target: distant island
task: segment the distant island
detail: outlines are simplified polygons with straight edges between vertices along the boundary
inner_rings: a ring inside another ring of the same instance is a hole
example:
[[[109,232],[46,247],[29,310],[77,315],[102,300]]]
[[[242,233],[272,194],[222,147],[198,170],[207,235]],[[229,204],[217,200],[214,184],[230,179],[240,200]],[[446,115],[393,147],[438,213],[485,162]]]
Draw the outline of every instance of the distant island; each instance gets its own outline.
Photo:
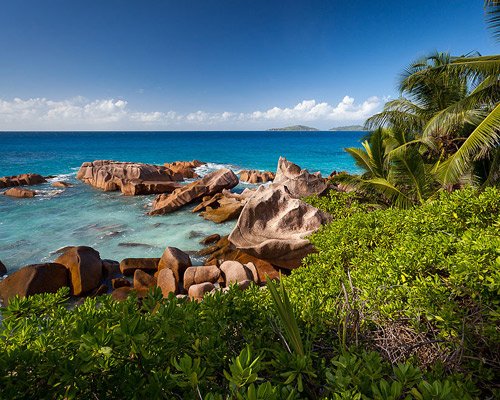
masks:
[[[269,131],[319,131],[319,129],[302,125],[294,125],[292,126],[285,127],[279,128],[273,128],[267,130]]]
[[[350,125],[349,126],[345,126],[335,127],[328,130],[332,131],[368,131],[361,125]]]

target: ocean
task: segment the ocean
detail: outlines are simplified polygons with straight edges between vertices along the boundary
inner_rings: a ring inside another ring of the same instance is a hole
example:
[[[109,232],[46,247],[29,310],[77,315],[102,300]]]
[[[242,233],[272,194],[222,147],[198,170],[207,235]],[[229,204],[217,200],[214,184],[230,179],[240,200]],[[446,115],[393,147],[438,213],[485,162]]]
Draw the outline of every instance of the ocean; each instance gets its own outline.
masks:
[[[358,172],[352,158],[342,150],[347,147],[359,146],[364,132],[254,132],[235,132],[0,132],[0,176],[13,175],[29,172],[56,176],[47,183],[31,187],[41,193],[33,199],[15,199],[0,195],[0,258],[10,272],[28,264],[51,261],[57,257],[56,250],[68,245],[88,245],[99,251],[102,258],[118,260],[129,257],[160,257],[165,247],[174,246],[192,254],[201,248],[199,240],[211,233],[228,234],[235,225],[235,220],[220,225],[207,221],[191,212],[191,207],[163,216],[149,216],[145,214],[155,196],[122,196],[120,192],[103,192],[75,180],[76,173],[83,162],[103,159],[161,164],[168,162],[197,159],[209,163],[198,170],[201,175],[218,168],[227,167],[237,172],[242,169],[275,170],[279,156],[283,156],[311,172],[320,171],[324,176],[336,171]],[[72,182],[73,187],[62,189],[52,187],[50,183],[56,180]],[[235,190],[240,191],[251,185],[241,183]],[[193,255],[194,264],[200,264],[202,260]]]

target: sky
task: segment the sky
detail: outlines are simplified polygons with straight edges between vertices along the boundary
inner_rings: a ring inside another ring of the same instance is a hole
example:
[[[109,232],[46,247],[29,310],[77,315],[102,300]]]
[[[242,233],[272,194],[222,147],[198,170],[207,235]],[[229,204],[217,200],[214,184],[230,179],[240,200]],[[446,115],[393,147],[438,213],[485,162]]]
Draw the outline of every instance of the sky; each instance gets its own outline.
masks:
[[[257,130],[296,124],[304,124],[322,129],[360,123],[380,109],[386,100],[399,96],[396,87],[398,76],[411,61],[437,50],[459,55],[475,51],[485,54],[498,54],[500,49],[485,25],[482,0],[301,0],[29,0],[2,0],[0,6],[0,131],[19,130]]]

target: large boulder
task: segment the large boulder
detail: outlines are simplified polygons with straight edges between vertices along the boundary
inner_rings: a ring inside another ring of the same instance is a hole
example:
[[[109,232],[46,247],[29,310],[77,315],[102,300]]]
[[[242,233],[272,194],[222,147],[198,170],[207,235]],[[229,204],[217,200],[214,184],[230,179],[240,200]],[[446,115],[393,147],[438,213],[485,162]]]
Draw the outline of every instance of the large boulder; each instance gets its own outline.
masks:
[[[45,293],[54,293],[61,288],[69,285],[68,272],[64,265],[53,263],[45,263],[26,266],[13,273],[0,282],[0,298],[6,306],[10,299],[17,295],[23,297],[36,294]]]
[[[183,286],[185,290],[188,290],[190,286],[201,283],[206,282],[216,283],[219,279],[221,275],[221,271],[215,264],[210,266],[199,266],[191,267],[187,268],[184,274]]]
[[[121,261],[119,265],[120,270],[122,274],[126,276],[130,276],[134,275],[135,271],[139,269],[145,272],[151,273],[157,271],[160,258],[126,258]]]
[[[268,187],[261,186],[257,191],[246,203],[239,218],[236,226],[229,236],[229,240],[236,248],[256,257],[268,261],[272,264],[284,268],[295,268],[299,266],[302,258],[314,250],[312,245],[307,238],[323,224],[332,219],[329,215],[302,201],[292,196],[287,186],[273,184]]]
[[[157,283],[157,279],[154,277],[143,271],[139,269],[138,269],[136,270],[135,271],[133,281],[133,285],[134,289],[139,290],[146,290],[146,291],[153,287],[155,287]]]
[[[190,286],[188,293],[188,296],[192,299],[197,301],[201,301],[206,293],[212,292],[215,288],[215,287],[212,283],[208,282],[204,282],[204,283],[197,284]]]
[[[254,265],[250,262],[248,265],[244,265],[237,261],[226,261],[221,264],[220,268],[223,274],[224,279],[226,286],[230,286],[232,284],[241,282],[249,280],[257,283],[259,278],[256,270]]]
[[[265,183],[274,180],[275,176],[273,172],[268,171],[248,170],[241,170],[239,176],[240,180],[243,182],[251,183],[255,184],[260,183]]]
[[[238,178],[233,171],[224,168],[208,174],[201,179],[184,186],[176,190],[170,194],[161,194],[154,200],[152,209],[149,214],[154,215],[165,214],[176,210],[182,207],[206,196],[211,196],[225,189],[230,189],[236,186],[239,182]]]
[[[112,191],[121,190],[125,195],[146,194],[154,194],[167,192],[176,189],[172,183],[176,180],[173,172],[166,167],[148,164],[127,162],[119,162],[107,160],[98,160],[96,161],[83,163],[77,174],[77,178],[88,184],[105,191]]]
[[[46,180],[42,175],[29,173],[27,174],[23,174],[15,176],[10,176],[0,177],[0,188],[4,188],[17,186],[30,185],[34,185],[47,182]]]
[[[121,185],[121,190],[124,195],[134,196],[137,195],[143,195],[165,193],[170,193],[179,188],[183,186],[177,182],[163,181],[148,181],[132,180],[125,183]]]
[[[177,284],[181,281],[187,268],[191,267],[192,265],[189,255],[185,253],[179,249],[174,247],[167,247],[164,252],[158,264],[158,270],[167,269],[171,269],[175,277]]]
[[[227,190],[223,190],[222,192],[218,193],[211,197],[209,196],[204,197],[202,202],[193,209],[193,212],[197,212],[201,211],[200,216],[207,220],[217,223],[221,223],[238,218],[239,215],[247,198],[239,194],[232,193]]]
[[[168,297],[170,293],[176,294],[178,291],[178,282],[175,277],[173,271],[167,268],[165,268],[158,272],[157,281],[157,285],[161,290],[164,297]]]
[[[83,246],[77,246],[69,249],[55,260],[55,262],[63,265],[69,270],[70,276],[70,285],[72,294],[78,296],[89,292],[97,288],[100,284],[102,277],[102,261],[98,252],[91,247]]]
[[[176,174],[180,174],[183,178],[190,179],[199,177],[197,173],[195,172],[195,168],[200,167],[206,163],[196,160],[191,161],[178,161],[171,163],[166,163],[163,165]]]
[[[282,184],[287,187],[290,195],[295,198],[299,198],[315,194],[320,194],[326,191],[328,187],[327,180],[323,178],[319,172],[312,174],[307,171],[302,169],[297,165],[287,160],[283,157],[280,157],[278,163],[277,171],[273,183],[276,184]]]
[[[36,194],[36,192],[31,190],[18,187],[12,187],[4,192],[3,194],[10,197],[23,198],[33,198]]]

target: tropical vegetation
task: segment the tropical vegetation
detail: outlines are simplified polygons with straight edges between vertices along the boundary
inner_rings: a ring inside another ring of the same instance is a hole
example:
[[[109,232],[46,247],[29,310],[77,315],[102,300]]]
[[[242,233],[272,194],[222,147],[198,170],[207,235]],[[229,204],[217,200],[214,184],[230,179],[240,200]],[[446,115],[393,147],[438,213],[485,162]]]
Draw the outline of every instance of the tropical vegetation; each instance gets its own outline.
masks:
[[[307,200],[335,215],[336,219],[311,237],[319,252],[308,257],[303,266],[282,279],[280,284],[269,283],[264,289],[254,286],[243,292],[235,286],[227,293],[208,295],[199,303],[171,297],[167,299],[154,290],[142,302],[133,297],[123,302],[112,301],[110,297],[87,298],[83,304],[73,305],[66,291],[13,300],[1,313],[0,342],[0,397],[7,399],[157,399],[479,399],[493,398],[499,395],[500,341],[498,322],[500,315],[500,237],[500,189],[489,188],[481,193],[471,189],[440,194],[436,200],[414,209],[374,209],[354,194],[332,192],[324,198],[313,197]]]

